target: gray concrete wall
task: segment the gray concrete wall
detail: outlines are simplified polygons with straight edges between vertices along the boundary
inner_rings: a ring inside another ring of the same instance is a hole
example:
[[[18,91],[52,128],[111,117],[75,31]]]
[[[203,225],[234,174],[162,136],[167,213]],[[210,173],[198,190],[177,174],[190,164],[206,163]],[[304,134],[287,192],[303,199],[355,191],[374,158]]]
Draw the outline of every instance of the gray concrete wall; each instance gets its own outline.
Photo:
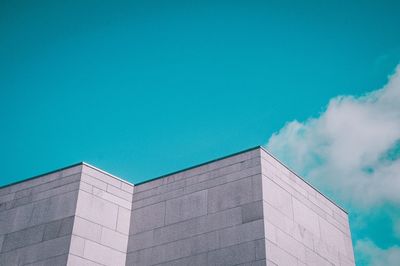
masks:
[[[84,164],[72,167],[9,186],[0,189],[0,265],[34,265],[38,266],[71,265],[105,265],[120,266],[125,265],[131,212],[133,187],[134,186],[100,170]]]
[[[355,265],[347,213],[333,203],[261,148],[259,148],[158,179],[136,186],[133,197],[132,214],[128,251],[127,265],[300,265]]]
[[[0,265],[65,265],[67,261],[72,230],[73,222],[78,194],[81,166],[80,165],[37,178],[9,186],[0,189]]]
[[[74,266],[87,265],[100,265],[121,266],[125,265],[132,201],[133,185],[130,184],[102,171],[86,165],[83,165],[73,229],[70,249],[70,253],[68,259],[68,265]]]
[[[128,248],[127,265],[265,265],[265,243],[262,201],[261,162],[259,149],[223,159],[139,185],[135,186],[133,197],[130,232]]]
[[[94,167],[84,164],[74,166],[19,183],[0,188],[0,265],[73,265],[260,265],[355,265],[347,214],[262,149],[257,148],[134,186]]]
[[[355,265],[348,219],[348,215],[341,209],[301,179],[266,152],[261,150],[262,179],[263,195],[263,203],[266,240],[267,265],[313,265],[317,266],[330,265]]]

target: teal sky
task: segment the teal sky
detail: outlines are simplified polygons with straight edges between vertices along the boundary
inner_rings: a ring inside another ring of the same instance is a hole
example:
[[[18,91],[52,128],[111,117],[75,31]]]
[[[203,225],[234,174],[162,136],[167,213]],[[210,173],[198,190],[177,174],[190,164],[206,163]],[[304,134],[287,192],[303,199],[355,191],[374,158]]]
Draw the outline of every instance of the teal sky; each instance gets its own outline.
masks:
[[[331,98],[341,94],[360,95],[382,87],[400,60],[400,1],[131,1],[14,1],[2,0],[0,5],[0,158],[2,171],[0,186],[77,162],[85,161],[134,183],[260,144],[265,144],[271,135],[292,119],[303,120],[319,114]],[[360,231],[363,236],[373,232]]]

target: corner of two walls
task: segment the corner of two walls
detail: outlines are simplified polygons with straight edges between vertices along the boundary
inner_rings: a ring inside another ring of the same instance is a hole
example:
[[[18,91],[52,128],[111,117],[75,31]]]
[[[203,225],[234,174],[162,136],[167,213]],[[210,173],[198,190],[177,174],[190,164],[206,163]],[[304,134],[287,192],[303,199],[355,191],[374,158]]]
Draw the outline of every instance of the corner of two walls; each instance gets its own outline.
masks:
[[[347,212],[340,208],[266,152],[261,150],[263,205],[265,221],[267,265],[346,265],[351,266],[355,265]]]
[[[132,203],[133,185],[118,179],[99,170],[83,164],[78,196],[72,233],[70,251],[68,258],[68,265],[125,265]]]
[[[354,258],[347,214],[261,148],[257,148],[192,168],[135,186],[86,164],[77,165],[2,188],[0,192],[0,265],[140,265],[249,265],[345,265],[354,266]]]
[[[258,150],[253,150],[215,161],[136,186],[133,196],[131,227],[128,248],[127,265],[246,265],[265,265],[265,242],[262,201],[260,155]]]
[[[0,265],[65,265],[67,262],[76,206],[81,174],[81,165],[77,165],[72,167],[36,177],[22,182],[9,185],[0,189]]]

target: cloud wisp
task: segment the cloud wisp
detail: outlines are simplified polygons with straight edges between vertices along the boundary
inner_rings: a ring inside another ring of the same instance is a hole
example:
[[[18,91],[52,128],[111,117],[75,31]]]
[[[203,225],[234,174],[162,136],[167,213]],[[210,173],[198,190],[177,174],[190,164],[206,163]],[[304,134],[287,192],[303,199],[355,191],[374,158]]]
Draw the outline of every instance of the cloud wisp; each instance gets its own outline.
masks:
[[[394,246],[387,249],[382,249],[375,245],[372,241],[368,240],[358,240],[355,248],[355,252],[362,255],[359,256],[358,263],[361,265],[385,266],[397,265],[400,261],[400,246]]]
[[[400,64],[384,87],[380,89],[358,97],[349,95],[336,97],[331,99],[326,109],[316,117],[310,118],[304,122],[294,121],[289,122],[278,132],[272,135],[266,144],[267,149],[326,193],[354,211],[356,220],[363,220],[371,209],[390,205],[400,212]],[[400,260],[400,250],[399,245],[380,247],[370,239],[357,239],[355,246],[355,252],[364,264],[373,265],[393,265]],[[400,217],[392,212],[391,217],[393,224],[392,233],[400,240]],[[381,264],[375,259],[375,255],[380,257],[385,256],[387,260],[386,264]],[[357,225],[353,229],[357,230]]]
[[[329,191],[347,202],[360,207],[367,207],[385,202],[400,203],[400,65],[389,79],[388,84],[383,88],[360,97],[348,96],[340,96],[331,100],[326,110],[316,118],[311,118],[304,122],[293,121],[288,123],[278,132],[269,139],[267,147],[271,152],[322,188]]]

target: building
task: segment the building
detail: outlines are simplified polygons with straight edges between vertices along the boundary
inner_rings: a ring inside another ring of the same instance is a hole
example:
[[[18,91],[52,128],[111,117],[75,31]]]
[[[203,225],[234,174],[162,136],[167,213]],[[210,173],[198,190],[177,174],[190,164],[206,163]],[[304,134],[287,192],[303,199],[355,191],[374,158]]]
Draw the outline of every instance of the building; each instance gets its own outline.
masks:
[[[114,265],[314,265],[355,265],[347,213],[283,165],[260,146],[248,150],[135,185],[125,181],[85,163],[75,165],[0,188],[0,265]]]

